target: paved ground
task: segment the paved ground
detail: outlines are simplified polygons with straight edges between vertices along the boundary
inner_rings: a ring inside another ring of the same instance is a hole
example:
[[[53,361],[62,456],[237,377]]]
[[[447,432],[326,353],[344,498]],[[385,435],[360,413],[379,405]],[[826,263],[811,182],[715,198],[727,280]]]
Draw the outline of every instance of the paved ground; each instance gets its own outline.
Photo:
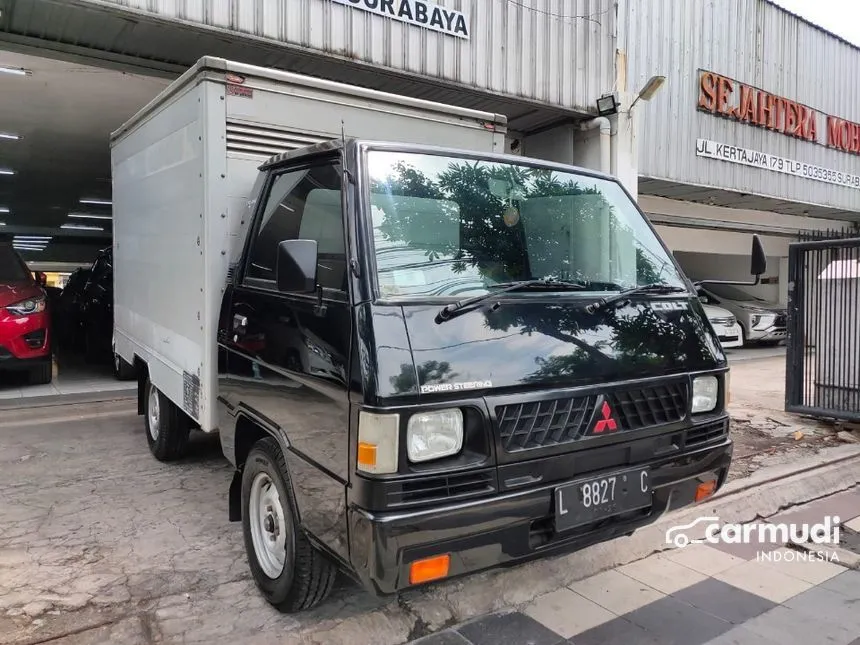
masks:
[[[0,412],[0,643],[43,643],[63,645],[170,643],[218,645],[222,643],[348,644],[398,645],[495,611],[512,608],[538,616],[536,600],[552,593],[570,598],[582,579],[647,557],[663,538],[647,531],[559,558],[544,560],[507,570],[490,572],[405,593],[398,598],[376,599],[343,580],[328,603],[314,611],[295,616],[278,615],[259,597],[249,577],[239,525],[227,522],[225,495],[231,474],[214,437],[195,441],[191,458],[178,465],[163,465],[149,457],[142,422],[126,402]],[[854,456],[851,446],[830,446],[793,440],[754,466],[804,470],[801,459]],[[747,515],[772,515],[779,505],[810,492],[806,487],[782,491],[783,501],[762,499],[744,510]],[[845,482],[845,474],[817,475],[809,481],[835,491]],[[687,602],[664,586],[646,580],[642,583],[663,595]],[[558,635],[570,630],[543,618]],[[749,428],[742,427],[735,435],[741,445]],[[689,588],[706,581],[690,578]],[[631,569],[614,571],[629,578]],[[762,381],[755,369],[751,381]],[[740,488],[749,480],[735,480]],[[586,599],[601,605],[593,595]]]
[[[750,544],[694,544],[655,555],[615,569],[608,570],[539,597],[520,610],[491,614],[414,642],[414,645],[644,645],[749,645],[807,644],[860,645],[860,572],[849,567],[860,562],[857,553],[814,546],[815,551],[788,549],[778,543]],[[826,516],[837,516],[860,531],[860,488],[769,518],[769,522],[822,522]],[[843,528],[857,548],[857,532]]]
[[[88,365],[79,360],[64,360],[54,366],[54,378],[51,384],[33,386],[28,384],[24,373],[0,373],[0,407],[19,404],[26,404],[36,399],[73,397],[101,392],[113,397],[126,395],[135,390],[135,383],[121,382],[115,379],[110,365]]]

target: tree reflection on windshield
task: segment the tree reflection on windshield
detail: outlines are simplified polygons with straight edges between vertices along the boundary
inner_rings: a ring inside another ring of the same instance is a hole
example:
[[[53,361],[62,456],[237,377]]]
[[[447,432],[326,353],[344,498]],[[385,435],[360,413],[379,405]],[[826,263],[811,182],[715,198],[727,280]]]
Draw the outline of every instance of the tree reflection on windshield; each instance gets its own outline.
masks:
[[[369,153],[371,207],[379,284],[383,296],[414,295],[458,296],[485,293],[499,283],[548,277],[586,282],[598,291],[658,282],[682,285],[672,262],[631,201],[615,182],[554,170],[514,164],[407,153],[373,151]]]

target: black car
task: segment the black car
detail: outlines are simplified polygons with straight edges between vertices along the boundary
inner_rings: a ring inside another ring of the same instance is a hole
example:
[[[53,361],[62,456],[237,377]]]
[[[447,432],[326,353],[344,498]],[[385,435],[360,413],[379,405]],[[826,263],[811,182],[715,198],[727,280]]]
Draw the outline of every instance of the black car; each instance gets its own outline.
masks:
[[[87,267],[77,269],[70,275],[64,287],[56,300],[56,305],[53,310],[52,319],[59,345],[64,349],[73,349],[82,342],[82,328],[80,316],[81,301],[84,288],[91,273],[91,269]]]
[[[113,269],[112,250],[110,247],[100,251],[91,268],[79,300],[78,314],[82,331],[81,336],[82,346],[86,360],[93,363],[110,362],[112,355],[113,314]]]

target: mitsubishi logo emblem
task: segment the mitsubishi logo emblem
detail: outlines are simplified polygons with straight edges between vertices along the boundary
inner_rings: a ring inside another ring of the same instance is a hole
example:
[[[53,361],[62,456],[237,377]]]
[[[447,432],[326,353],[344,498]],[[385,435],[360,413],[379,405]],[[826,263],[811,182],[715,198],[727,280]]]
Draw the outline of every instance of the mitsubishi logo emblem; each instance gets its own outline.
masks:
[[[600,408],[600,412],[603,418],[597,421],[594,427],[593,433],[601,433],[605,431],[612,432],[618,430],[618,424],[612,414],[612,410],[608,402],[604,400]]]

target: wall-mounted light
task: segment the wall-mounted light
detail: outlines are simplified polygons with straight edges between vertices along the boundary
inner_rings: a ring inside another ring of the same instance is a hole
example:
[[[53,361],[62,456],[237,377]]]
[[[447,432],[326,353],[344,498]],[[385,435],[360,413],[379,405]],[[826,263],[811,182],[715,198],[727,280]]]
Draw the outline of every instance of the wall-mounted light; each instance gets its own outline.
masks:
[[[0,207],[0,213],[5,213],[3,214],[10,213],[10,209],[7,207]]]
[[[11,140],[17,141],[21,139],[21,136],[16,134],[3,132],[0,132],[0,139]]]
[[[4,169],[0,168],[0,175],[9,175],[9,176],[13,175],[17,172],[16,171],[9,169]]]
[[[616,96],[613,92],[609,94],[606,94],[597,99],[597,104],[598,114],[601,116],[610,116],[617,113],[619,104]]]
[[[111,206],[113,201],[107,200],[92,198],[79,199],[81,204],[95,205],[106,206]]]
[[[639,92],[634,100],[631,104],[629,109],[632,110],[635,105],[639,100],[650,101],[653,97],[662,87],[666,81],[666,77],[661,75],[655,75],[650,78],[645,85]]]

